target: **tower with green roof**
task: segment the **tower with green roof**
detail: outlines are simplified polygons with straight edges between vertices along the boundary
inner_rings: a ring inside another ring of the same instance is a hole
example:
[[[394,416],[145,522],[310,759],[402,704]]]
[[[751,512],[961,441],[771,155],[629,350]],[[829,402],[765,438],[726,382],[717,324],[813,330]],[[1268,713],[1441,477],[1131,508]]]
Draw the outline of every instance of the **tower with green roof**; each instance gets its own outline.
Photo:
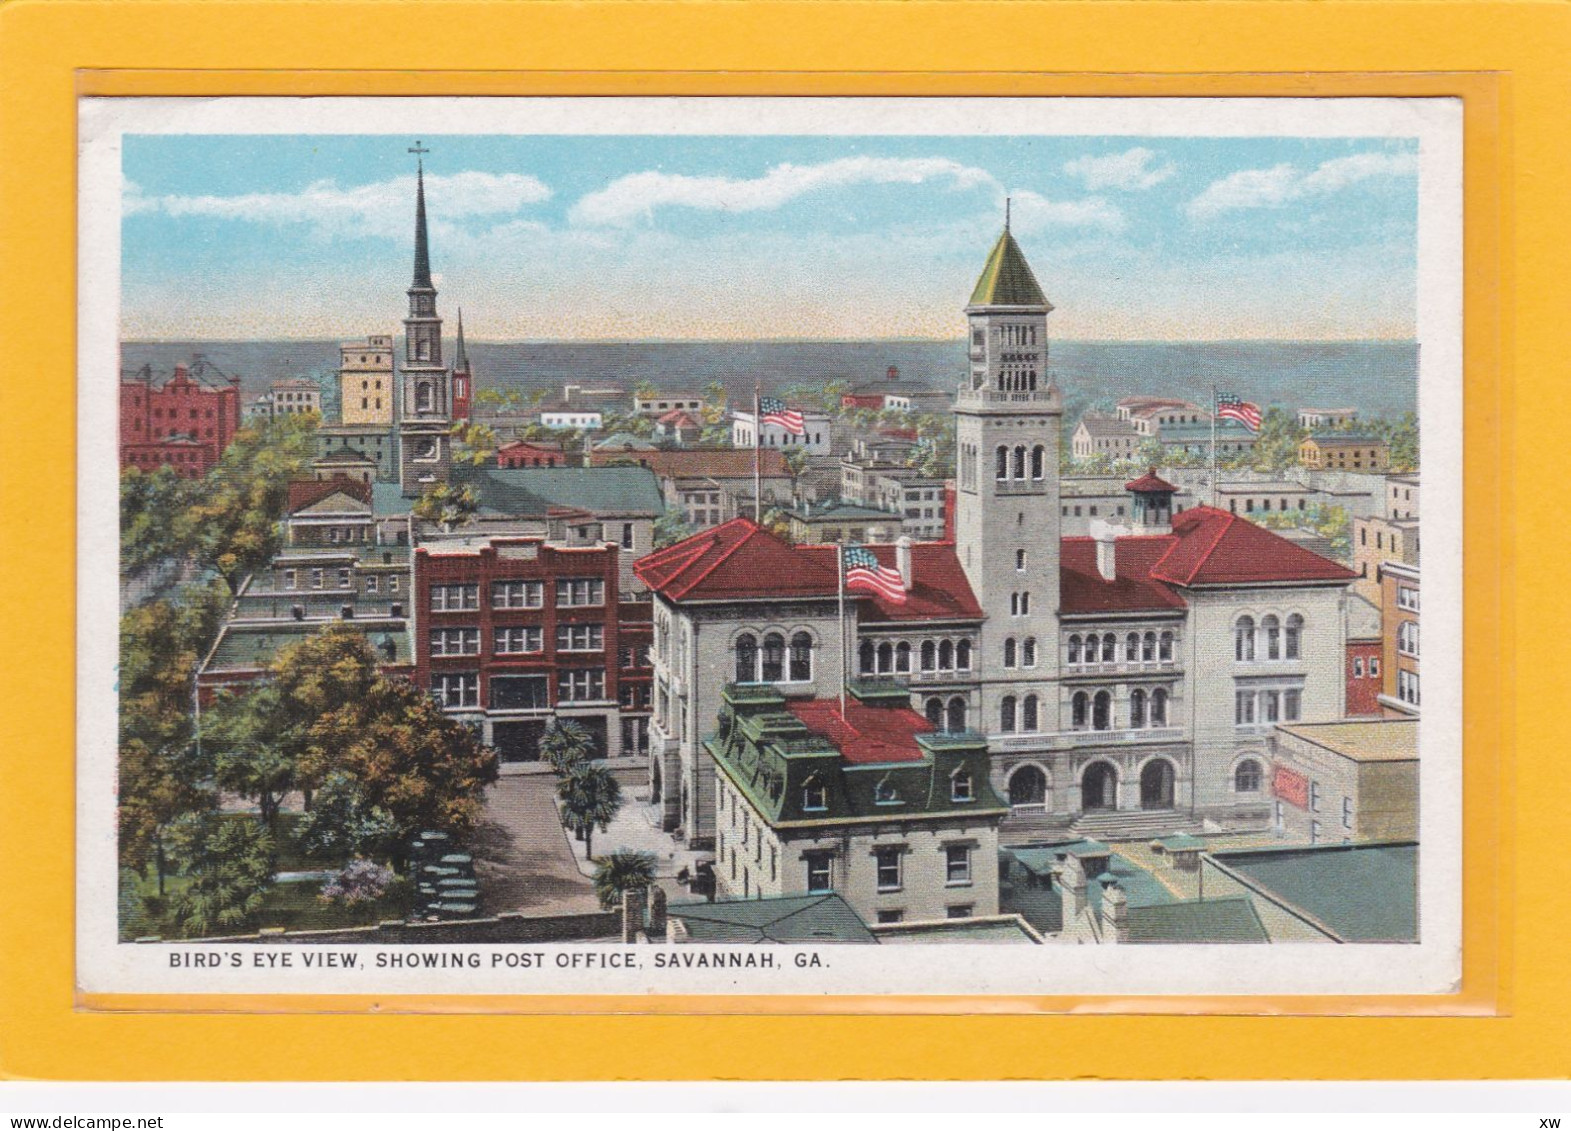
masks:
[[[966,306],[969,370],[955,401],[957,453],[955,533],[956,552],[986,617],[982,628],[979,694],[970,728],[994,734],[1011,706],[1034,694],[1042,706],[1041,730],[1057,730],[1057,697],[1060,511],[1058,478],[1062,408],[1059,392],[1048,376],[1048,315],[1053,308],[1012,232],[1006,210],[1005,226],[989,255]]]

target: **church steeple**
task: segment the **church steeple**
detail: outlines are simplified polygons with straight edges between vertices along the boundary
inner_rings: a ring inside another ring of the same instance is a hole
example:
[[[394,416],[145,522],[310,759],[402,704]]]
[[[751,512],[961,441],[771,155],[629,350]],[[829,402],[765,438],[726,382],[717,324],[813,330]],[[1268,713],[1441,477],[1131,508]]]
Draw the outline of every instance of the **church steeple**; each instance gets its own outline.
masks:
[[[417,200],[414,267],[411,289],[433,289],[430,271],[426,209],[423,185],[423,154],[430,151],[418,141],[409,151],[417,155]]]
[[[468,373],[469,365],[465,342],[462,307],[458,307],[455,353],[455,359],[453,365],[454,372]]]

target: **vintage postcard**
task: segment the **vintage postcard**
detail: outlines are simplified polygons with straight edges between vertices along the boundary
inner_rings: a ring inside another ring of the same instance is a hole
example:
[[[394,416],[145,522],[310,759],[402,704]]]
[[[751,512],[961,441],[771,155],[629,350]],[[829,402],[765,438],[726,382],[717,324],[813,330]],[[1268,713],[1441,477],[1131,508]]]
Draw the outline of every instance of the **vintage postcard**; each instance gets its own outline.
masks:
[[[1444,98],[1037,98],[86,99],[81,103],[78,988],[90,993],[914,995],[1437,994],[1456,990],[1461,968],[1461,103]],[[1421,528],[1430,640],[1420,648]]]

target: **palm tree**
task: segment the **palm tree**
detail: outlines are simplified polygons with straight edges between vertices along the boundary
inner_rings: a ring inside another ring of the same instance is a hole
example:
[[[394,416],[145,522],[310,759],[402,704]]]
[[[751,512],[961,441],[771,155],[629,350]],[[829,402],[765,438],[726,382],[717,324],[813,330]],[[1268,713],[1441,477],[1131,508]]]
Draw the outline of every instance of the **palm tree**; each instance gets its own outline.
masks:
[[[621,807],[620,784],[609,769],[602,764],[579,762],[559,779],[557,792],[562,804],[563,821],[585,844],[585,856],[593,860],[592,839],[595,827],[605,831]]]
[[[568,774],[575,766],[591,759],[596,752],[591,735],[582,724],[566,719],[554,719],[541,739],[539,745],[541,754],[559,776]]]
[[[649,888],[655,881],[655,858],[652,853],[623,849],[619,849],[598,862],[593,879],[594,887],[602,909],[611,910],[618,906],[625,891]]]

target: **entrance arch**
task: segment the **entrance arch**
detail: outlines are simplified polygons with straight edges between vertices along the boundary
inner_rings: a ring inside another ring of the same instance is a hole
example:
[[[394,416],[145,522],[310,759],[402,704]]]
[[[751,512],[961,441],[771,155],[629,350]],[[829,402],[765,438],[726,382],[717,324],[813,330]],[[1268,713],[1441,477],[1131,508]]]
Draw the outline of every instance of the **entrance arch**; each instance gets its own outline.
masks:
[[[1047,780],[1044,771],[1038,766],[1027,764],[1016,768],[1008,780],[1009,801],[1012,808],[1027,807],[1046,807]]]
[[[1114,766],[1104,761],[1096,761],[1088,765],[1083,773],[1081,807],[1083,811],[1117,809],[1117,772]]]
[[[1154,758],[1142,768],[1140,780],[1140,803],[1142,809],[1172,809],[1174,805],[1175,770],[1173,764],[1165,758]]]

